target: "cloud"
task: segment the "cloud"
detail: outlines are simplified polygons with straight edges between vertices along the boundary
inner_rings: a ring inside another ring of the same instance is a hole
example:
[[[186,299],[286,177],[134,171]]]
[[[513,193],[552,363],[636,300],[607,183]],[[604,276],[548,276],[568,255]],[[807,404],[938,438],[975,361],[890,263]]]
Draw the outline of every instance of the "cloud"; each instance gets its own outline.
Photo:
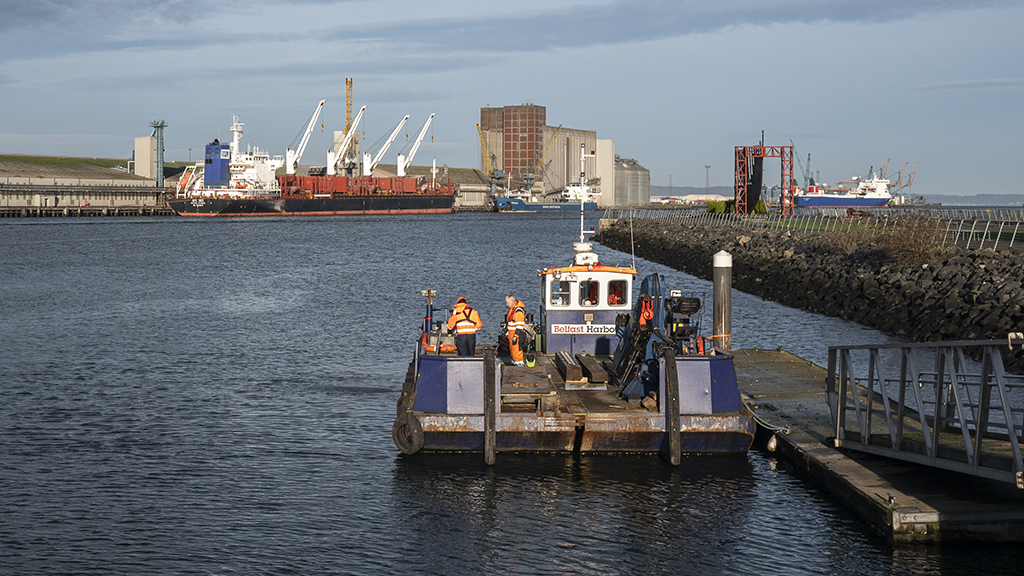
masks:
[[[619,0],[605,5],[583,5],[546,10],[505,14],[500,17],[487,13],[464,17],[440,17],[430,20],[412,20],[349,25],[312,32],[324,41],[366,41],[418,46],[429,51],[474,50],[489,52],[541,52],[556,48],[572,48],[655,40],[716,31],[747,25],[761,26],[784,23],[847,22],[885,22],[903,20],[927,14],[1014,4],[1008,1],[966,2],[947,0],[927,0],[909,3],[894,3],[887,0],[801,0],[768,3],[747,0],[709,3],[695,0]]]
[[[0,21],[0,31],[34,28],[56,29],[66,27],[88,29],[91,23],[107,21],[119,22],[123,25],[139,20],[165,20],[178,22],[189,19],[191,14],[203,8],[197,0],[0,0],[0,12],[4,17]]]
[[[904,91],[935,91],[968,90],[1017,89],[1024,88],[1024,78],[1004,78],[1002,79],[990,79],[959,81],[939,83],[926,85],[915,86],[903,88]]]

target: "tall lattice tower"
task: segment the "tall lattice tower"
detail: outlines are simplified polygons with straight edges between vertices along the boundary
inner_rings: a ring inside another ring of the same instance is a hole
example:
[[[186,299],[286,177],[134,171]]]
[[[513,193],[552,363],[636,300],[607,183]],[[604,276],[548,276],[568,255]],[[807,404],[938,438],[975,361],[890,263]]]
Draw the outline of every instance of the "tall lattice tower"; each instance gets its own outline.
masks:
[[[345,102],[346,106],[345,125],[346,134],[351,127],[352,121],[352,86],[353,78],[346,78],[346,98]]]
[[[352,116],[353,98],[352,86],[353,84],[353,78],[346,78],[345,111],[345,134],[351,129],[353,120]],[[350,142],[347,150],[341,151],[343,158],[359,158],[360,142],[358,135],[355,135]]]

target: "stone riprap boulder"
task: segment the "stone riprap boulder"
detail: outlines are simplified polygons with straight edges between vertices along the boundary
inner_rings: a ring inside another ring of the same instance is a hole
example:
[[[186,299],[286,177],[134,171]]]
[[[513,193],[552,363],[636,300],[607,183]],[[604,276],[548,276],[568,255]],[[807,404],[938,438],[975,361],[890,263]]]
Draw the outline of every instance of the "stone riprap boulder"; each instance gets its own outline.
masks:
[[[759,297],[817,313],[842,318],[916,341],[1006,339],[1009,332],[1024,332],[1024,254],[1010,252],[970,251],[952,247],[930,261],[897,265],[876,245],[864,245],[844,251],[834,248],[835,243],[821,233],[761,229],[716,225],[693,225],[633,219],[632,234],[636,255],[704,279],[713,279],[712,254],[724,249],[733,256],[732,285],[740,290]],[[604,222],[595,241],[629,254],[631,233],[628,219],[612,223]],[[1008,369],[1018,373],[1024,368],[1024,353],[1020,350],[1002,355]]]

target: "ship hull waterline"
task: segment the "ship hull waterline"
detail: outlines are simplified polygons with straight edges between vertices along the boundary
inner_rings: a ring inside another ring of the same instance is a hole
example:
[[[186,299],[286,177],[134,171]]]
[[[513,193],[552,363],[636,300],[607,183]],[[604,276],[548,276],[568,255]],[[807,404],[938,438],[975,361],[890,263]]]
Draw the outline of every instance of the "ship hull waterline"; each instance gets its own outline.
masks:
[[[667,441],[663,414],[639,412],[635,414],[588,415],[582,427],[578,418],[561,418],[531,414],[501,414],[496,417],[496,451],[502,452],[545,453],[660,453]],[[680,420],[680,443],[682,454],[745,454],[753,442],[755,429],[749,413],[706,415],[681,415]],[[484,447],[484,417],[480,415],[450,415],[413,411],[423,430],[423,452],[482,452]]]
[[[812,207],[845,208],[850,207],[854,208],[877,207],[882,207],[887,205],[891,198],[864,198],[837,196],[795,196],[796,207]]]
[[[453,197],[448,195],[419,195],[415,196],[361,196],[341,198],[291,198],[231,199],[203,198],[168,200],[170,207],[181,216],[221,217],[255,216],[317,216],[419,214],[446,214],[452,211]]]

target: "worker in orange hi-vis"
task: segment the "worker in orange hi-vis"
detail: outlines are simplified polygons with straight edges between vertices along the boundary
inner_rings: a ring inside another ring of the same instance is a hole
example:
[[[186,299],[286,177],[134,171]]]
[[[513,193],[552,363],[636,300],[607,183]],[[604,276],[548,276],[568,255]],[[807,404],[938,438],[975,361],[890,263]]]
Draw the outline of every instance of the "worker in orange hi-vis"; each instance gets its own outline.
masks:
[[[458,356],[475,356],[476,331],[482,329],[483,325],[478,313],[468,305],[467,300],[463,297],[459,297],[452,314],[449,318],[447,324],[449,331],[454,330],[456,334],[455,339]]]
[[[524,354],[521,345],[525,344],[525,305],[513,295],[509,294],[505,300],[509,310],[506,317],[507,335],[511,357],[514,365],[519,366],[524,366]]]

